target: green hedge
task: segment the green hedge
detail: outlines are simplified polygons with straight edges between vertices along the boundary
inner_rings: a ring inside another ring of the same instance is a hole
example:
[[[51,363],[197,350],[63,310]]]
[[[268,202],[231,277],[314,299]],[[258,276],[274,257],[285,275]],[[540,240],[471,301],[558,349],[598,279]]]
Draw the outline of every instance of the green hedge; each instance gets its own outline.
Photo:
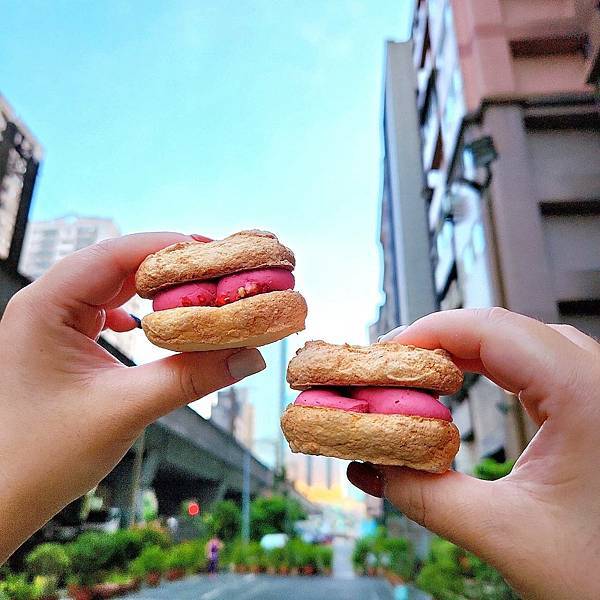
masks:
[[[415,555],[413,547],[409,540],[401,537],[397,538],[388,536],[385,528],[380,527],[374,535],[363,537],[356,541],[352,557],[352,561],[356,570],[362,573],[366,572],[371,568],[378,568],[390,571],[405,580],[410,580],[414,577],[415,561]]]
[[[223,558],[225,563],[229,563],[235,567],[261,571],[269,569],[279,570],[283,568],[288,569],[300,569],[311,568],[315,572],[327,572],[331,569],[332,561],[332,551],[331,547],[310,544],[296,538],[291,540],[282,548],[276,548],[269,550],[263,549],[257,541],[246,544],[240,541],[233,544],[230,550]]]
[[[518,600],[518,596],[513,592],[496,570],[472,554],[449,542],[440,538],[433,538],[431,543],[429,556],[416,579],[416,583],[419,588],[429,593],[437,600]]]

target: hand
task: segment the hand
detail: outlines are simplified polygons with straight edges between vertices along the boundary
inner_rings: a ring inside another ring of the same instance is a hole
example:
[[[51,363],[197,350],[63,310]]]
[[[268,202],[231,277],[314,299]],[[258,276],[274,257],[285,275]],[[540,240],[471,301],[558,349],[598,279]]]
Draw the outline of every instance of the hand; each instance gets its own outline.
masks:
[[[9,303],[0,323],[0,355],[2,359],[0,384],[0,564],[28,537],[68,503],[87,492],[111,471],[146,426],[161,415],[263,369],[266,364],[256,349],[239,349],[175,355],[143,366],[125,367],[95,342],[106,324],[122,331],[134,328],[135,322],[120,306],[135,293],[134,273],[145,256],[171,244],[192,239],[179,234],[157,233],[132,235],[105,241],[77,252],[58,263],[42,277],[16,294]],[[37,509],[32,512],[32,499]]]
[[[524,598],[547,599],[600,598],[600,584],[596,570],[600,556],[600,471],[597,458],[600,424],[600,344],[568,325],[545,325],[533,319],[498,308],[489,310],[459,310],[436,313],[423,318],[397,335],[393,341],[429,348],[443,348],[449,351],[461,369],[483,374],[505,389],[517,395],[528,414],[540,429],[507,477],[493,482],[479,480],[458,472],[433,475],[396,467],[372,467],[357,463],[350,464],[348,475],[353,483],[368,493],[385,496],[410,518],[442,536],[473,552],[497,568]]]

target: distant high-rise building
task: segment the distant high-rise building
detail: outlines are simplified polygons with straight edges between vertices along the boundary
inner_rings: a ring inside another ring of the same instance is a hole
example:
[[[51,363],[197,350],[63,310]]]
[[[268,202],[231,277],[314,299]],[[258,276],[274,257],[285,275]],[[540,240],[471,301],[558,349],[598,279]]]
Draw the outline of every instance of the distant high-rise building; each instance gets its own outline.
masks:
[[[119,236],[120,232],[113,220],[108,218],[81,217],[77,216],[67,216],[57,219],[45,221],[33,221],[28,224],[20,264],[20,269],[22,273],[34,279],[38,278],[57,261],[76,251],[105,239]]]
[[[394,326],[407,323],[432,310],[499,305],[549,322],[566,322],[596,336],[600,335],[600,110],[597,85],[600,74],[600,8],[596,0],[416,0],[411,43],[388,43],[383,123],[385,151],[381,223],[381,238],[385,257],[384,288],[386,300],[370,333],[373,339]],[[516,399],[481,376],[468,377],[462,392],[448,400],[463,440],[456,465],[467,472],[483,457],[516,458],[535,430]]]
[[[292,481],[303,489],[311,489],[332,490],[341,488],[342,478],[342,474],[345,469],[345,462],[335,458],[300,454],[288,454],[286,462],[286,469],[289,480]]]
[[[251,450],[253,450],[255,434],[255,412],[254,407],[248,398],[248,390],[241,386],[234,386],[218,392],[217,404],[212,409],[211,416],[211,420],[220,427],[231,434],[241,443]]]

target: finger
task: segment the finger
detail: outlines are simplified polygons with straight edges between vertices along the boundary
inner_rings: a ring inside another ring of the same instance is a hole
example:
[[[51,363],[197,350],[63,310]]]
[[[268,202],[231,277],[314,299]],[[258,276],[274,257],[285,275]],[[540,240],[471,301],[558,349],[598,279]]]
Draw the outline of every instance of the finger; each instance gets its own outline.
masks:
[[[263,370],[266,365],[259,351],[253,349],[235,349],[207,352],[182,353],[140,366],[124,369],[111,370],[107,377],[106,384],[119,391],[119,396],[125,399],[121,410],[127,411],[123,418],[124,422],[145,425],[176,408],[189,403],[217,390],[230,385],[248,376]]]
[[[350,481],[368,493],[379,485],[381,493],[407,517],[441,536],[461,546],[482,556],[489,556],[491,551],[499,543],[498,536],[503,534],[503,524],[499,522],[499,516],[504,512],[502,508],[503,489],[493,482],[479,480],[461,473],[450,471],[440,475],[431,474],[400,467],[372,466],[360,464],[362,468],[361,481],[356,482],[356,468],[353,475],[355,479]]]
[[[139,319],[121,308],[119,308],[106,311],[105,329],[106,328],[116,332],[125,332],[130,331],[139,327]]]
[[[419,320],[398,335],[395,339],[400,342],[427,348],[444,348],[460,361],[471,361],[471,369],[481,362],[481,370],[509,391],[519,395],[528,412],[539,425],[544,421],[550,410],[559,410],[557,390],[572,390],[582,374],[582,364],[586,362],[581,349],[556,331],[533,319],[498,308],[481,310],[451,310],[431,314]]]
[[[548,326],[556,331],[584,350],[597,354],[600,352],[600,344],[595,340],[569,324],[549,324]]]
[[[123,282],[120,289],[110,301],[103,305],[104,308],[109,310],[120,307],[137,293],[135,282],[135,273],[131,273]]]
[[[131,273],[124,282],[121,289],[104,307],[108,309],[120,307],[128,300],[136,294],[135,273]],[[210,238],[197,234],[190,235],[190,237],[199,242],[207,242],[214,241]]]
[[[58,306],[70,308],[75,304],[88,304],[94,306],[103,306],[111,301],[122,289],[125,281],[139,266],[146,256],[176,242],[190,241],[191,237],[176,233],[141,233],[106,240],[78,251],[59,262],[29,287],[32,294],[36,293],[53,302]]]

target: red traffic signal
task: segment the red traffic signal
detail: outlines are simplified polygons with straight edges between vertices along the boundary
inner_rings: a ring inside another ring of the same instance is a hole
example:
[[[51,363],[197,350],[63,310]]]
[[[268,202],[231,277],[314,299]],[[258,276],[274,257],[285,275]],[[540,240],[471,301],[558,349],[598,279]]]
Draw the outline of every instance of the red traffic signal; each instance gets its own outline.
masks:
[[[188,503],[187,511],[188,515],[192,517],[197,516],[200,512],[200,506],[197,502],[193,501],[192,501]]]

